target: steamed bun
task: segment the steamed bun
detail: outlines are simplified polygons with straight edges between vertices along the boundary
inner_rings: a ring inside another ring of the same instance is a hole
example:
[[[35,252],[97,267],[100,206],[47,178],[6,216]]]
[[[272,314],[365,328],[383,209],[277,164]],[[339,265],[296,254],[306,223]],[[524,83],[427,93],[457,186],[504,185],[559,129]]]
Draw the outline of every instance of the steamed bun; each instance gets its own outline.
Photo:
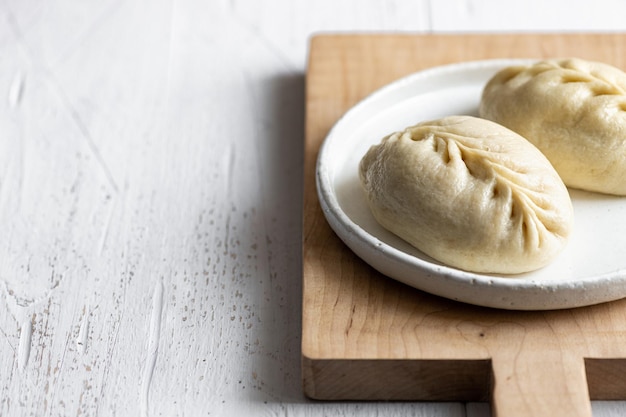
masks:
[[[585,190],[626,196],[626,73],[606,64],[575,59],[549,60],[526,66],[509,67],[496,74],[488,83],[484,89],[480,106],[480,116],[508,127],[527,139],[539,148],[547,157],[568,186]]]
[[[431,257],[447,265],[474,272],[513,274],[531,271],[547,265],[565,246],[572,228],[573,210],[567,189],[547,159],[529,142],[517,134],[493,122],[469,116],[451,116],[439,120],[422,123],[385,137],[380,144],[372,146],[359,163],[359,176],[372,213],[381,225]]]

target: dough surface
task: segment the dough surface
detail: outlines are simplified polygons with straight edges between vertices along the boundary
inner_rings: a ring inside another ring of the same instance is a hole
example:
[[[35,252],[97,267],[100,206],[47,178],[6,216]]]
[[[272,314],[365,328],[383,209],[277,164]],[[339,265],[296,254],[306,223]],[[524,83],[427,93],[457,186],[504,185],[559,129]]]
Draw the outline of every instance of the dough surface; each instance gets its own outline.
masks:
[[[385,137],[380,144],[371,147],[361,161],[359,167],[360,180],[373,215],[382,226],[433,258],[447,265],[474,272],[514,274],[531,271],[545,266],[562,250],[569,238],[573,220],[573,211],[568,191],[559,176],[541,152],[519,135],[493,122],[469,116],[451,116],[439,120],[422,123]]]
[[[530,66],[509,67],[496,74],[485,86],[480,106],[480,116],[508,127],[535,144],[548,158],[567,186],[590,191],[626,196],[626,73],[609,65],[577,59],[542,61]]]

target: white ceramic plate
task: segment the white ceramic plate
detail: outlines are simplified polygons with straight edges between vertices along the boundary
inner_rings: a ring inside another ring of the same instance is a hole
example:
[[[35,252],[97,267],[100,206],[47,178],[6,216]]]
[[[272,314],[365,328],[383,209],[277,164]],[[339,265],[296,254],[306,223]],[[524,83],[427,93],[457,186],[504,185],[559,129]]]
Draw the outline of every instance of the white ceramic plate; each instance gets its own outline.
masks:
[[[358,179],[358,163],[369,147],[378,142],[386,135],[423,121],[455,114],[477,115],[482,88],[492,75],[503,67],[529,61],[515,60],[491,60],[455,64],[422,71],[397,81],[375,92],[346,113],[333,128],[321,147],[317,164],[317,186],[320,202],[329,224],[337,234],[357,255],[383,274],[426,292],[472,304],[507,309],[532,310],[562,309],[596,304],[626,297],[626,199],[570,189],[575,211],[574,234],[564,252],[547,267],[531,273],[509,276],[486,275],[466,272],[439,263],[381,227],[371,215]]]

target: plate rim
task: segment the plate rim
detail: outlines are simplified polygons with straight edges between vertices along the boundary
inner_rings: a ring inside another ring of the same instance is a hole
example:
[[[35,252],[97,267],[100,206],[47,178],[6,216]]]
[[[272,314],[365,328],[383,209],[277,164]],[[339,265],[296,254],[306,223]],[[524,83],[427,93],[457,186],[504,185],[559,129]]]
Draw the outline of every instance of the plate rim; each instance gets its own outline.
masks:
[[[469,71],[499,69],[509,66],[536,62],[541,59],[513,58],[501,58],[458,62],[424,69],[402,77],[375,90],[356,103],[337,120],[321,143],[315,167],[317,195],[324,215],[330,226],[341,240],[364,261],[388,277],[429,293],[470,304],[512,310],[547,310],[589,306],[626,297],[626,267],[602,274],[582,278],[568,277],[553,281],[539,280],[527,277],[506,276],[502,274],[484,274],[466,271],[446,265],[437,264],[416,257],[378,239],[353,221],[340,206],[333,185],[334,178],[328,159],[329,150],[336,133],[346,121],[370,103],[406,86],[435,77],[444,77]],[[417,273],[426,275],[421,282],[388,273],[392,266],[396,268],[413,270]],[[531,297],[528,302],[520,304],[501,297],[503,291],[516,294],[518,298]],[[384,263],[371,257],[379,256],[391,262],[386,268]],[[584,294],[595,286],[597,293]],[[612,291],[599,291],[610,285]],[[434,279],[439,282],[426,282]]]

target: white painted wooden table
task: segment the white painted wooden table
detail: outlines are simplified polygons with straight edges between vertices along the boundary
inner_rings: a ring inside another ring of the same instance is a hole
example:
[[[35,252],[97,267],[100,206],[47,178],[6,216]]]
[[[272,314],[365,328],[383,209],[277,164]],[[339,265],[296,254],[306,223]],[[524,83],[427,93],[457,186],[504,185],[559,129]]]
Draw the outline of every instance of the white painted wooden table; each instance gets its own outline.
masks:
[[[313,403],[303,397],[300,384],[301,222],[304,76],[308,36],[319,31],[401,31],[424,32],[530,30],[626,30],[626,3],[620,0],[558,1],[349,0],[151,1],[6,0],[0,3],[0,364],[0,416],[130,415],[245,416],[488,416],[486,404],[362,403]],[[626,402],[593,403],[596,416],[626,415]]]

